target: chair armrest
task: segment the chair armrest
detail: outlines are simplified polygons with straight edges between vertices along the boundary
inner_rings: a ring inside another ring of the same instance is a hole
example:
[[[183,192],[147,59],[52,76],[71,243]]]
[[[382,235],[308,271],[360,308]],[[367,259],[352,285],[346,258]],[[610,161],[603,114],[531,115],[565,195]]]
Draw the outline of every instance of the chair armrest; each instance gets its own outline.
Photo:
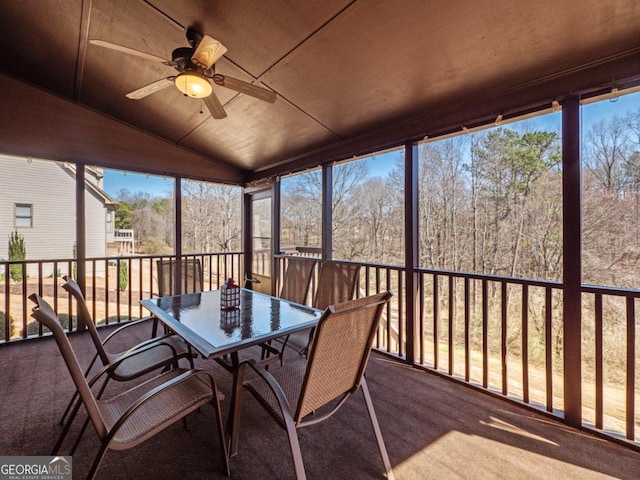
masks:
[[[108,342],[114,337],[127,328],[137,325],[155,318],[153,315],[148,317],[144,317],[140,319],[129,322],[123,325],[112,332],[101,341],[102,345],[104,345]]]
[[[249,288],[249,284],[253,283],[258,284],[260,284],[261,283],[259,279],[255,279],[251,277],[245,277],[245,288]]]
[[[152,345],[147,345],[135,350],[129,350],[121,354],[113,361],[107,365],[103,366],[88,382],[91,388],[99,378],[106,373],[110,373],[115,370],[126,360],[140,354],[144,353],[148,350],[155,348],[168,348],[172,351],[174,368],[178,368],[178,357],[175,348],[169,344],[160,342],[160,343]]]
[[[293,421],[293,414],[289,403],[281,386],[268,370],[254,359],[249,359],[241,363],[240,367],[244,364],[250,368],[267,383],[268,386],[275,396],[281,409],[281,413],[285,422]],[[240,368],[239,368],[238,373],[240,377],[239,377],[238,381],[242,383],[244,375],[244,368]]]

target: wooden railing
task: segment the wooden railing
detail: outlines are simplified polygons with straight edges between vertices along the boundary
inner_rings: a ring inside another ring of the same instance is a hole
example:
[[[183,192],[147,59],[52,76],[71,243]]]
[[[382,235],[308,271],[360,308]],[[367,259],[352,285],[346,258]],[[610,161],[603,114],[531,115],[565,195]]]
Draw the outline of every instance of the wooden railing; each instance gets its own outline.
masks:
[[[417,282],[416,314],[408,319],[406,271],[403,267],[360,262],[361,267],[357,295],[364,296],[389,289],[395,293],[383,316],[374,345],[380,351],[407,360],[407,338],[415,339],[411,349],[414,365],[562,418],[564,414],[563,287],[561,283],[423,269],[416,270]],[[582,400],[583,426],[638,448],[637,436],[640,426],[637,410],[640,388],[637,378],[638,323],[637,306],[640,301],[640,291],[583,285],[581,290],[583,310]],[[74,272],[74,259],[39,261],[0,262],[0,344],[44,335],[41,327],[30,321],[28,295],[36,291],[50,301],[70,330],[75,327],[74,304],[60,285],[59,275]],[[138,300],[158,294],[156,261],[173,257],[152,255],[111,258],[94,258],[87,261],[86,295],[94,318],[99,325],[117,323],[145,315]],[[183,255],[186,259],[199,259],[203,266],[204,289],[215,289],[229,276],[240,283],[243,279],[243,253]],[[275,259],[278,274],[273,288],[278,293],[289,255],[277,255]],[[11,280],[12,265],[16,271],[27,281]],[[126,277],[127,288],[119,288],[118,280]],[[310,292],[315,290],[318,281],[314,276]]]
[[[561,283],[437,270],[418,269],[418,304],[415,321],[407,321],[406,273],[402,267],[365,263],[361,263],[358,297],[389,289],[395,292],[380,325],[375,346],[379,350],[406,360],[409,323],[415,325],[414,365],[545,412],[563,419],[564,400],[562,299],[563,287]],[[582,286],[583,319],[583,410],[583,426],[636,447],[640,423],[637,413],[637,402],[640,397],[636,368],[638,343],[636,305],[640,300],[640,291],[588,286]],[[290,255],[276,257],[280,276],[275,288],[277,292]]]
[[[31,306],[28,297],[31,293],[37,293],[45,298],[59,314],[62,324],[71,332],[76,326],[75,307],[69,295],[59,286],[63,283],[61,276],[69,274],[75,278],[76,267],[74,258],[53,260],[0,262],[0,344],[36,337],[43,335],[42,327],[30,318]],[[136,255],[117,257],[99,257],[87,259],[86,263],[85,296],[94,320],[98,325],[108,325],[127,321],[147,315],[139,303],[139,299],[158,296],[158,261],[174,258],[168,255]],[[198,259],[202,267],[204,290],[216,289],[230,276],[238,283],[243,277],[243,254],[239,252],[182,255],[182,259]]]

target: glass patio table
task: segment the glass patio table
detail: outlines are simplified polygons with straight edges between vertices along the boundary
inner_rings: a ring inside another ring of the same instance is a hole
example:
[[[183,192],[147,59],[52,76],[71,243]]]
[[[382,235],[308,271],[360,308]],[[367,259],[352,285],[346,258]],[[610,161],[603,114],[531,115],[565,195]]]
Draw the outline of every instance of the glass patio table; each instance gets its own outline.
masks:
[[[167,327],[185,340],[205,358],[214,358],[235,353],[250,346],[262,344],[271,340],[314,326],[320,317],[323,311],[246,289],[241,289],[240,308],[233,310],[222,310],[220,306],[220,294],[218,290],[140,300],[140,303],[154,315]]]
[[[204,357],[214,359],[234,375],[230,411],[234,413],[237,399],[241,392],[242,387],[238,382],[238,372],[240,364],[238,351],[256,345],[269,349],[267,342],[316,325],[322,314],[320,310],[242,288],[240,296],[240,308],[233,310],[221,310],[219,290],[146,299],[139,302],[154,315],[167,327],[186,341]],[[237,426],[233,425],[231,413],[228,418],[227,431],[229,438],[229,454],[234,455],[237,451]],[[266,361],[279,360],[276,355]]]

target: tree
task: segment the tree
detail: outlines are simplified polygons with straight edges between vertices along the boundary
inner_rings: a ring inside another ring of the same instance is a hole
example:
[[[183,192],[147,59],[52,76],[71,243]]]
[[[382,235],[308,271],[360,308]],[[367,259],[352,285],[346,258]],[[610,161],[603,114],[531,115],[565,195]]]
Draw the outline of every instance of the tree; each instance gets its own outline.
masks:
[[[617,115],[608,120],[601,120],[590,129],[586,137],[585,160],[585,165],[605,189],[613,194],[618,194],[624,186],[625,180],[624,170],[626,159],[630,154],[628,146],[627,126],[622,118]]]
[[[419,207],[421,264],[430,268],[450,269],[462,269],[466,258],[465,249],[472,231],[467,228],[469,211],[468,172],[464,167],[464,149],[468,147],[466,136],[425,144],[420,148],[419,169]]]
[[[171,198],[157,196],[153,197],[148,193],[142,191],[132,194],[128,189],[122,189],[117,193],[118,204],[115,223],[117,229],[134,229],[141,252],[152,253],[167,253],[172,250],[174,225],[173,210],[173,203]]]
[[[26,250],[24,237],[14,230],[9,236],[8,255],[9,260],[26,260]],[[10,275],[13,280],[17,282],[21,282],[23,278],[23,264],[12,264],[10,268]]]
[[[334,166],[333,171],[333,196],[332,200],[333,224],[333,232],[332,230],[334,253],[335,257],[348,260],[364,259],[366,250],[367,234],[360,221],[362,211],[363,191],[358,187],[366,181],[369,173],[366,164],[361,161],[353,161]]]
[[[241,211],[240,190],[237,188],[203,182],[183,182],[183,250],[190,252],[232,251],[240,249],[241,227],[240,221]]]
[[[9,318],[8,326],[9,324],[9,333],[6,332],[6,319],[7,315],[4,311],[0,311],[0,340],[4,341],[6,338],[10,339],[15,333],[16,328],[12,316],[7,317]]]
[[[589,131],[586,137],[583,176],[584,203],[583,232],[583,246],[584,282],[636,288],[637,280],[635,273],[640,262],[640,248],[638,241],[640,232],[640,110],[621,116],[615,116],[596,123]]]
[[[118,289],[121,291],[125,291],[128,285],[128,269],[126,261],[118,262],[119,269],[118,276]]]
[[[282,183],[281,218],[282,234],[281,241],[282,245],[306,246],[319,247],[321,243],[322,179],[320,171],[316,170],[284,179]]]
[[[115,214],[115,229],[128,229],[132,227],[132,220],[133,206],[125,201],[120,201],[116,209]]]
[[[483,135],[477,144],[473,146],[473,182],[476,198],[476,208],[475,215],[480,215],[481,220],[477,224],[483,234],[476,237],[481,244],[478,251],[482,253],[481,263],[484,267],[483,273],[506,274],[510,276],[527,276],[522,262],[524,257],[523,250],[528,247],[527,239],[532,225],[530,220],[533,206],[529,199],[539,180],[545,176],[554,173],[560,161],[559,136],[553,132],[533,131],[521,133],[511,129],[500,128]]]

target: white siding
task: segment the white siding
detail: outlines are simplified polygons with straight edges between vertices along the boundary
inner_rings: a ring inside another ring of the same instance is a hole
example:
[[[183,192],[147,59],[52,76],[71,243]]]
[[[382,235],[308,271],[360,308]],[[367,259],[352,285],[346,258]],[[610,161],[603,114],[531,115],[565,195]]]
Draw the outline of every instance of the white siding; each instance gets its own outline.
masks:
[[[85,188],[85,203],[86,255],[88,258],[97,257],[104,257],[106,254],[106,214],[107,210],[102,202],[94,195]],[[105,270],[105,262],[97,262],[96,267],[96,274],[102,274]],[[89,262],[87,265],[87,273],[90,274],[92,266]]]
[[[17,228],[18,232],[25,237],[27,260],[56,259],[72,259],[76,234],[75,213],[75,178],[60,164],[54,162],[24,159],[0,155],[0,259],[8,259],[8,241],[10,233],[14,230],[14,204],[21,203],[33,205],[33,228]],[[105,255],[106,240],[105,233],[105,205],[92,193],[85,191],[87,240],[87,253],[88,257]],[[61,269],[61,273],[67,273],[65,264]]]

